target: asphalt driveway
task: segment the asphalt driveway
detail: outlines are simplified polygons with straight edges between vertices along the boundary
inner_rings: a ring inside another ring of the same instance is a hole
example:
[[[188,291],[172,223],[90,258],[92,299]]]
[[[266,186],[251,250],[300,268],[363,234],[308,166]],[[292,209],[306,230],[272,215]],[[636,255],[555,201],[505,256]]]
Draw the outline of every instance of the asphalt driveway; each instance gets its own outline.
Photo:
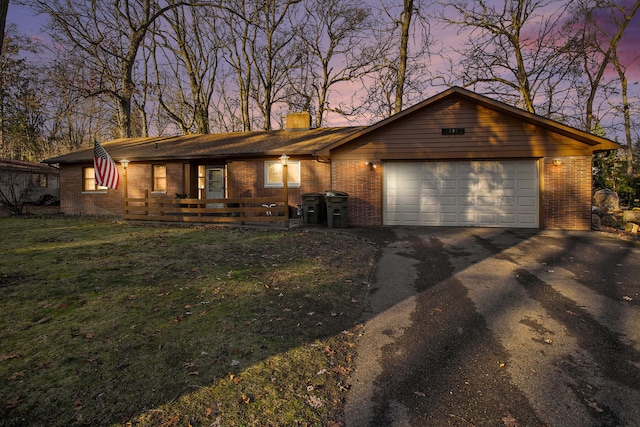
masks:
[[[371,284],[369,304],[345,410],[346,426],[640,426],[640,243],[623,241],[602,233],[460,228],[382,228],[374,230],[359,229],[351,231],[379,241],[382,246],[375,279]]]

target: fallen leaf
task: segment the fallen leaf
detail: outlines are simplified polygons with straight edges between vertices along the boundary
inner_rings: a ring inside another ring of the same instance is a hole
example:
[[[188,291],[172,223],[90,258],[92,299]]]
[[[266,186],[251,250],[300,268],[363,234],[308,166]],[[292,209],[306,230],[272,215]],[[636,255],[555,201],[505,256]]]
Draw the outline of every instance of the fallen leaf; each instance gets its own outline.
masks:
[[[9,401],[6,402],[6,408],[11,409],[17,408],[23,402],[22,398],[18,397],[15,397]]]
[[[249,404],[250,402],[250,398],[244,394],[242,394],[240,401],[241,404]]]
[[[509,413],[508,413],[502,418],[503,424],[504,422],[505,427],[519,427],[519,424],[517,420]]]
[[[552,344],[552,340],[550,339],[546,339],[543,341],[547,344]]]
[[[312,407],[315,408],[319,408],[324,406],[324,402],[320,399],[314,396],[309,396],[307,399],[307,404]]]
[[[332,371],[341,375],[346,376],[349,374],[349,370],[346,368],[342,366],[337,366],[332,369]]]
[[[626,301],[631,301],[634,299],[628,296],[623,296],[623,299]]]
[[[585,400],[591,408],[595,410],[596,412],[600,413],[604,412],[604,410],[598,406],[599,405],[595,402],[592,402],[585,399]]]
[[[19,354],[15,353],[12,353],[8,354],[0,355],[0,362],[3,361],[11,359],[20,357]]]
[[[419,397],[426,397],[426,394],[422,392],[418,391],[415,391],[414,394],[415,395]]]
[[[26,375],[26,370],[24,370],[22,371],[15,372],[10,376],[10,380],[14,380],[20,377],[22,377]]]

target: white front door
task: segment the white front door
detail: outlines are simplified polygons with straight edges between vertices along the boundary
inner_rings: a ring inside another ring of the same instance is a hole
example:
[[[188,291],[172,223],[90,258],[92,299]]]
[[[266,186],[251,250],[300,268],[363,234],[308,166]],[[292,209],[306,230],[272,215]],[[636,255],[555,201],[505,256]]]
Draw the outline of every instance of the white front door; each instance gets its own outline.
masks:
[[[218,166],[215,167],[211,166],[206,166],[206,176],[205,195],[206,199],[221,199],[225,198],[225,168]],[[208,204],[207,207],[223,207],[223,204]]]

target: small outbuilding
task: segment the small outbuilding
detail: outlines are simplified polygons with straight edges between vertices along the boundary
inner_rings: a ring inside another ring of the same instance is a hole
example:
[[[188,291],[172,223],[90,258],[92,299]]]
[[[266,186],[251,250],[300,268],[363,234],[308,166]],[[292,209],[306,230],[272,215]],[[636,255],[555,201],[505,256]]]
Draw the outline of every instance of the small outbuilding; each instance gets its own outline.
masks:
[[[277,165],[282,154],[289,155],[289,205],[300,204],[302,194],[337,190],[348,194],[348,224],[362,226],[400,225],[541,228],[583,230],[591,227],[592,174],[592,156],[595,152],[619,149],[619,144],[519,109],[458,87],[453,87],[387,119],[367,127],[311,128],[307,114],[301,126],[298,115],[287,130],[122,139],[104,143],[103,147],[116,162],[125,157],[131,161],[128,168],[128,196],[137,197],[146,192],[205,199],[214,198],[261,197],[282,194],[283,186]],[[47,160],[60,165],[61,211],[70,214],[121,214],[123,207],[123,189],[112,190],[96,187],[93,178],[93,150],[84,150]]]

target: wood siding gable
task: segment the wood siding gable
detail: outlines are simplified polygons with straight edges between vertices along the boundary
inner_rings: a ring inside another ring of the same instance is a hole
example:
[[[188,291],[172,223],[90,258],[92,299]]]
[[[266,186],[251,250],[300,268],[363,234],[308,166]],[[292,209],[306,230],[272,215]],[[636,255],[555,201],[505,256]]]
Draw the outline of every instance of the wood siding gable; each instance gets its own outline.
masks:
[[[339,144],[326,148],[322,155],[336,159],[396,160],[405,159],[425,160],[478,159],[499,158],[503,159],[538,158],[553,156],[589,156],[599,149],[617,148],[617,144],[545,119],[461,89],[456,88],[424,102],[365,130]],[[445,129],[464,129],[464,133],[442,134]]]

